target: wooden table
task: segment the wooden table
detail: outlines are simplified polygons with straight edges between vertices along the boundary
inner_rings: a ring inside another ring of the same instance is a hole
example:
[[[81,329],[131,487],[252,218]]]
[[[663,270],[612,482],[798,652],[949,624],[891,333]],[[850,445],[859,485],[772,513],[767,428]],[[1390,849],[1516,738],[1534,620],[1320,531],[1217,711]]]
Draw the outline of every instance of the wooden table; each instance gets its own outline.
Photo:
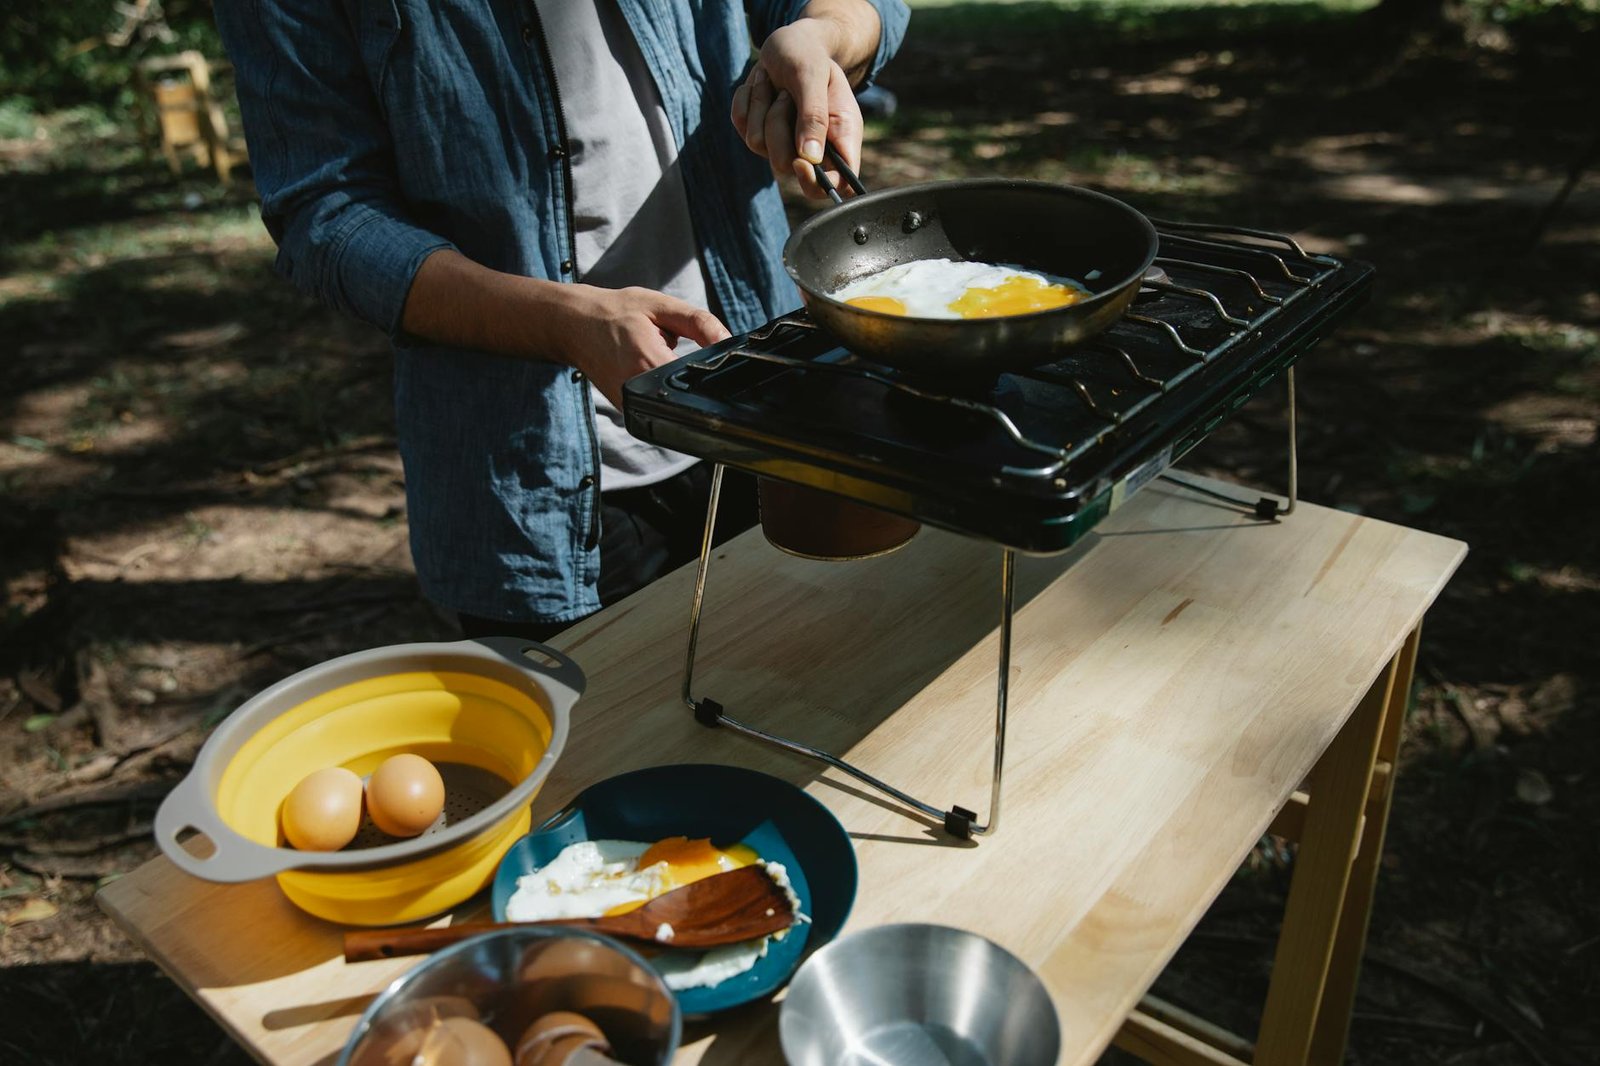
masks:
[[[1065,1064],[1091,1063],[1112,1039],[1151,1058],[1237,1063],[1249,1046],[1141,997],[1269,824],[1303,839],[1255,1063],[1337,1061],[1342,1049],[1392,777],[1393,755],[1421,618],[1465,553],[1462,543],[1309,504],[1277,523],[1264,523],[1171,483],[1156,482],[1112,515],[1081,550],[1057,559],[1019,559],[1005,814],[997,835],[964,844],[815,764],[696,723],[679,700],[692,565],[557,637],[590,677],[565,753],[534,807],[536,820],[597,779],[667,761],[717,761],[751,766],[802,785],[836,814],[857,844],[861,889],[846,932],[892,921],[931,921],[971,928],[1010,949],[1039,971],[1059,1010]],[[711,571],[695,684],[738,718],[827,747],[923,799],[985,809],[990,768],[1000,553],[995,546],[925,529],[908,548],[878,560],[830,565],[784,557],[752,531],[719,549]],[[331,1064],[364,1004],[412,961],[341,962],[339,928],[297,912],[270,881],[226,886],[194,880],[160,857],[100,891],[100,902],[140,946],[264,1063]],[[780,1063],[774,1006],[687,1028],[679,1064]]]

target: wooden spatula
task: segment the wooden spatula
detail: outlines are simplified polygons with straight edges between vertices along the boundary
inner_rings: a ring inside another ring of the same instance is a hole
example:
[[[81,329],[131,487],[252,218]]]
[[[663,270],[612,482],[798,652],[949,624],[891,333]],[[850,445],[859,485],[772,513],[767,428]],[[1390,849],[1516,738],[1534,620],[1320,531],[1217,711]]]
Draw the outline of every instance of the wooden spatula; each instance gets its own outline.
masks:
[[[764,866],[754,865],[707,877],[661,895],[626,914],[588,918],[555,919],[541,922],[467,923],[440,928],[367,930],[347,932],[344,937],[344,958],[351,962],[431,952],[483,932],[534,925],[577,927],[612,936],[677,948],[704,949],[757,938],[789,928],[796,921],[790,897],[770,876]],[[656,935],[663,925],[671,927],[671,934],[663,940]]]

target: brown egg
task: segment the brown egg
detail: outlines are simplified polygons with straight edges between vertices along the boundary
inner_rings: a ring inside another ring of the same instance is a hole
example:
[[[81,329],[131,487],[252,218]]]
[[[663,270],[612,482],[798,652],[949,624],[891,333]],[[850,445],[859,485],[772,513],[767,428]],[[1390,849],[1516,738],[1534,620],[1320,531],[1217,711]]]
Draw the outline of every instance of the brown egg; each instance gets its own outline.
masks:
[[[582,1053],[581,1062],[588,1066],[601,1062],[610,1063],[615,1061],[605,1056],[606,1050],[604,1046],[595,1044],[590,1038],[580,1035],[573,1035],[540,1045],[539,1049],[528,1056],[517,1058],[515,1066],[572,1066]]]
[[[511,1055],[506,1045],[494,1031],[480,1022],[464,1017],[449,1017],[429,1029],[412,1062],[412,1066],[513,1066]]]
[[[284,835],[295,849],[311,851],[335,851],[347,845],[355,836],[360,825],[362,808],[362,781],[354,772],[341,767],[332,767],[313,772],[300,781],[283,802],[280,813]]]
[[[574,1012],[556,1011],[545,1015],[533,1022],[518,1040],[515,1052],[515,1066],[563,1066],[578,1050],[587,1049],[605,1054],[611,1049],[600,1028],[590,1019]]]
[[[418,998],[377,1023],[359,1045],[351,1060],[351,1066],[412,1066],[429,1035],[444,1019],[457,1016],[478,1020],[481,1016],[475,1005],[464,997],[442,995]]]
[[[416,836],[433,824],[443,809],[445,796],[443,781],[437,769],[428,760],[413,754],[403,753],[389,757],[373,772],[366,785],[367,810],[374,824],[386,834],[401,837]]]

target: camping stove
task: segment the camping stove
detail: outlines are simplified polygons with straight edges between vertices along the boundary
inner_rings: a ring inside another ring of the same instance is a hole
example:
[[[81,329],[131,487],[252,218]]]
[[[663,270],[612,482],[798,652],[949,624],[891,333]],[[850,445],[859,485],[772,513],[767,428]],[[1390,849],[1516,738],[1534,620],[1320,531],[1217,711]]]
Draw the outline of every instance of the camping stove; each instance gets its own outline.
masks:
[[[1289,236],[1242,228],[1156,221],[1160,252],[1129,312],[1110,330],[1051,363],[981,381],[923,378],[871,362],[846,351],[800,311],[636,377],[625,386],[626,425],[633,435],[716,463],[692,607],[683,696],[697,718],[817,759],[934,818],[959,837],[991,833],[998,827],[1003,769],[1015,551],[1052,555],[1065,550],[1151,480],[1166,471],[1255,393],[1282,374],[1288,408],[1287,481],[1284,499],[1234,500],[1268,523],[1293,512],[1296,496],[1294,363],[1365,300],[1374,272],[1368,264],[1309,252]],[[916,799],[835,756],[732,719],[715,700],[693,695],[693,666],[722,473],[725,465],[815,488],[1001,546],[1001,611],[994,772],[987,820],[960,806],[940,807]]]

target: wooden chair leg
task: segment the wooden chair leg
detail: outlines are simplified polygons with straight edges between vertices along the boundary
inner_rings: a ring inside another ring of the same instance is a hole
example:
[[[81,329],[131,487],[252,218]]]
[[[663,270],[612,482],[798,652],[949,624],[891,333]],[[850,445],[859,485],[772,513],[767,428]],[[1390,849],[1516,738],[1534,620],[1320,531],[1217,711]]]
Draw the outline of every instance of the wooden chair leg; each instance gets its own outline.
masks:
[[[154,145],[160,141],[160,131],[159,116],[154,113],[151,86],[139,68],[135,67],[133,74],[134,90],[133,110],[143,158],[148,163],[154,160]]]
[[[197,100],[197,119],[209,157],[209,165],[215,169],[220,183],[226,187],[231,183],[232,162],[227,144],[228,140],[226,121],[221,107],[216,98],[210,79],[210,64],[198,53],[194,53],[190,68],[191,79],[195,87]]]
[[[1254,1058],[1255,1066],[1300,1066],[1308,1060],[1330,982],[1337,946],[1341,940],[1355,941],[1340,952],[1343,967],[1337,978],[1336,1006],[1345,1004],[1346,984],[1352,992],[1371,888],[1349,895],[1361,846],[1371,784],[1387,720],[1405,702],[1413,642],[1409,641],[1369,689],[1313,771],[1302,836]],[[1326,1017],[1327,1031],[1339,1030],[1341,1045],[1349,1011],[1340,1019],[1337,1009]],[[1368,840],[1373,876],[1378,854]],[[1367,837],[1381,837],[1381,825],[1373,825]],[[1407,675],[1405,685],[1399,684],[1403,664]]]

